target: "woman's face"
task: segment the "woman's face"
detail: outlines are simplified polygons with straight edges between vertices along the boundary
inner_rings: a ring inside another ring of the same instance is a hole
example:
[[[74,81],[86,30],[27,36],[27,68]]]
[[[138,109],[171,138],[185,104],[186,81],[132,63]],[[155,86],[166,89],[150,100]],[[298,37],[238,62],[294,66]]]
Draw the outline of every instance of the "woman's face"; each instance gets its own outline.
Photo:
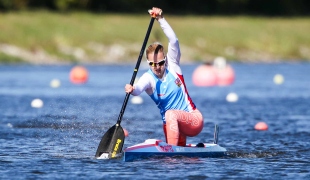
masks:
[[[158,78],[162,78],[164,74],[166,65],[166,57],[165,57],[163,52],[159,52],[156,54],[152,53],[148,54],[148,62],[150,67],[152,71]]]

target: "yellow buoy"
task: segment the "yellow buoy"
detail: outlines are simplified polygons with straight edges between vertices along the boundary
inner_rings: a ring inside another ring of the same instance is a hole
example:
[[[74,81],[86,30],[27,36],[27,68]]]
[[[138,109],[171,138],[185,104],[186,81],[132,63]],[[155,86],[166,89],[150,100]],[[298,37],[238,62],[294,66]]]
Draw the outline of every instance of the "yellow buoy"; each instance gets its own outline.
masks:
[[[284,81],[284,77],[280,74],[276,74],[273,79],[274,83],[278,85],[282,84]]]
[[[52,79],[54,80],[51,80],[50,85],[52,88],[58,88],[61,84],[60,80],[56,79]]]

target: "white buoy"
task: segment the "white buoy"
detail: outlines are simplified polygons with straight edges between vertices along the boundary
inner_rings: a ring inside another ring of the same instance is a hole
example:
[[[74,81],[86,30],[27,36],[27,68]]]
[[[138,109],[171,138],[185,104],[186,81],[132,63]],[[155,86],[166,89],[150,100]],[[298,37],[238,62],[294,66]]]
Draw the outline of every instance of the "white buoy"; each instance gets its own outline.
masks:
[[[134,104],[142,104],[143,102],[143,101],[142,97],[138,96],[133,96],[131,99],[131,103]]]
[[[14,126],[10,123],[7,123],[7,125],[10,129],[11,128]]]
[[[284,77],[280,74],[276,74],[273,79],[274,83],[278,85],[282,84],[284,81]]]
[[[43,101],[40,99],[34,99],[33,101],[32,99],[31,106],[34,108],[42,108],[43,106]]]
[[[52,88],[58,88],[61,84],[60,80],[56,79],[52,79],[54,80],[51,80],[50,85]]]
[[[235,93],[230,93],[226,96],[226,100],[229,102],[237,102],[238,100],[238,95]]]
[[[227,65],[226,60],[224,57],[216,57],[214,60],[214,67],[220,69],[224,69],[226,66]]]

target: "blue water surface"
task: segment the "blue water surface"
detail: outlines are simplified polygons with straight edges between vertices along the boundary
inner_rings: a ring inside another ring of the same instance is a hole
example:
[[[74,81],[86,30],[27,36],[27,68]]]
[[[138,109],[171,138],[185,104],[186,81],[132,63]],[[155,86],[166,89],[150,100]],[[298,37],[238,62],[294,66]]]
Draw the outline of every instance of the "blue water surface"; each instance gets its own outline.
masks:
[[[116,123],[119,114],[125,97],[124,85],[130,82],[135,64],[119,65],[85,65],[89,73],[89,78],[86,84],[72,84],[69,79],[69,72],[73,66],[0,65],[0,179],[106,179],[110,178],[125,179],[260,179],[310,179],[310,170],[309,166],[310,158],[310,63],[247,64],[243,63],[232,63],[235,74],[235,81],[231,86],[217,87],[197,87],[192,84],[192,73],[199,64],[190,64],[182,65],[183,71],[189,92],[194,102],[204,116],[205,125],[203,131],[197,136],[188,138],[187,143],[207,142],[213,142],[214,123],[220,126],[219,144],[228,150],[228,156],[221,158],[187,158],[183,157],[169,158],[155,158],[143,159],[131,162],[124,162],[120,159],[104,160],[95,159],[94,155],[103,134]],[[132,104],[130,98],[122,120],[122,125],[130,134],[125,140],[124,147],[140,143],[150,138],[164,139],[159,111],[156,106],[146,94],[142,94],[143,104]],[[261,121],[266,122],[270,128],[266,131],[258,131],[254,129],[255,124]],[[41,99],[45,104],[40,108],[33,108],[30,103],[37,98]],[[225,97],[232,92],[238,95],[238,102],[228,102]],[[284,78],[284,82],[278,85],[273,82],[275,74],[281,74]],[[58,79],[61,83],[60,87],[52,88],[49,83],[54,79]],[[142,64],[138,73],[138,77],[148,69]]]

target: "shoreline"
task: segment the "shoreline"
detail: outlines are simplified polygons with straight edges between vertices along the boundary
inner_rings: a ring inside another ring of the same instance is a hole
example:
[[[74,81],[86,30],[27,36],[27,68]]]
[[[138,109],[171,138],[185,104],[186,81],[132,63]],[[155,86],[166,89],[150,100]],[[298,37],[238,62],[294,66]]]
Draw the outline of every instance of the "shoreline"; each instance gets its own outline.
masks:
[[[52,55],[47,54],[44,50],[41,49],[36,51],[28,51],[19,47],[14,46],[5,44],[0,44],[0,52],[6,53],[11,56],[17,57],[21,60],[10,62],[2,62],[0,59],[0,64],[30,64],[47,65],[51,65],[82,64],[120,64],[133,63],[138,57],[138,52],[136,58],[133,56],[129,57],[119,56],[115,56],[115,60],[112,55],[110,55],[104,58],[96,60],[91,60],[87,59],[83,60],[81,59],[78,61],[74,60],[64,59],[58,58]],[[271,59],[265,60],[267,59],[257,60],[251,60],[245,59],[247,60],[227,60],[227,62],[253,63],[268,63],[291,62],[309,62],[309,60],[299,59]],[[185,57],[182,57],[182,62],[191,64],[194,63],[207,63],[205,62],[211,63],[214,61],[210,60],[189,60],[188,56],[185,55]],[[114,52],[113,48],[110,48],[112,52]],[[125,48],[123,46],[123,51]],[[181,55],[184,56],[184,53]],[[145,58],[143,57],[142,61]],[[127,58],[127,60],[124,59]]]
[[[63,14],[54,13],[43,11],[22,11],[13,13],[0,13],[0,25],[1,29],[0,40],[0,63],[30,63],[34,64],[83,63],[123,63],[135,61],[140,53],[142,41],[149,20],[149,16],[112,14],[93,14],[82,12]],[[166,15],[167,20],[177,34],[180,44],[183,61],[198,62],[210,62],[219,56],[225,57],[230,62],[236,61],[245,62],[276,62],[280,60],[289,61],[310,61],[310,48],[309,23],[310,17],[290,18],[275,18],[240,16],[235,17],[207,16],[184,16]],[[148,43],[157,41],[163,44],[168,43],[159,26],[155,22]]]

